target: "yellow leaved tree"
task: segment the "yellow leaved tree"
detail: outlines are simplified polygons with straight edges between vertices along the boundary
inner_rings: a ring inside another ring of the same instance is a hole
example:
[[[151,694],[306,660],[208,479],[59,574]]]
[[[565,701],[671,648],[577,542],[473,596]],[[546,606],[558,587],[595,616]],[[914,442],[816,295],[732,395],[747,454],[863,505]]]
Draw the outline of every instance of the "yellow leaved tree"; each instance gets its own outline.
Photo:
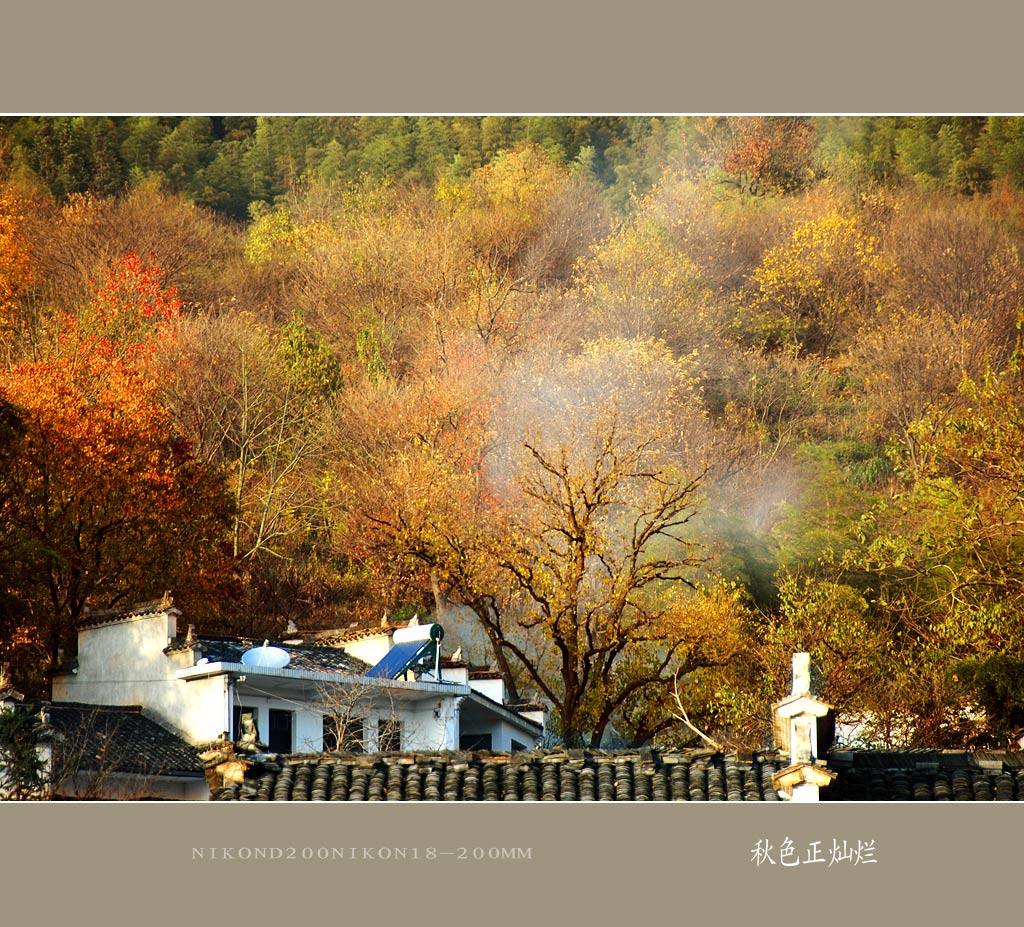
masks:
[[[833,208],[796,226],[788,241],[767,251],[752,275],[753,299],[751,309],[760,316],[759,324],[768,342],[797,344],[810,351],[826,354],[832,350],[844,325],[872,303],[878,283],[885,272],[885,263],[879,253],[879,241],[865,229],[858,217]]]

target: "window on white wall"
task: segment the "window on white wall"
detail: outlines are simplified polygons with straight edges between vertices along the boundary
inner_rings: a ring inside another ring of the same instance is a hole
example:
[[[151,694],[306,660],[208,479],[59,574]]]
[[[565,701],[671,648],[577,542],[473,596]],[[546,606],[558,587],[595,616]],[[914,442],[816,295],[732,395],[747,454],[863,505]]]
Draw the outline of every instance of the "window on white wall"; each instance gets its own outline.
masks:
[[[331,752],[363,753],[365,741],[364,728],[364,722],[362,718],[353,718],[337,719],[330,716],[323,716],[323,750]]]
[[[460,750],[467,751],[492,751],[492,736],[489,732],[484,734],[464,734],[460,736]]]
[[[257,726],[257,735],[259,739],[261,733],[258,729],[258,718],[257,709],[236,704],[232,708],[232,722],[231,741],[238,741],[240,737],[242,729],[242,717],[243,713],[251,715],[253,723]]]
[[[269,721],[268,746],[271,753],[291,753],[293,749],[293,712],[279,709],[269,709]]]

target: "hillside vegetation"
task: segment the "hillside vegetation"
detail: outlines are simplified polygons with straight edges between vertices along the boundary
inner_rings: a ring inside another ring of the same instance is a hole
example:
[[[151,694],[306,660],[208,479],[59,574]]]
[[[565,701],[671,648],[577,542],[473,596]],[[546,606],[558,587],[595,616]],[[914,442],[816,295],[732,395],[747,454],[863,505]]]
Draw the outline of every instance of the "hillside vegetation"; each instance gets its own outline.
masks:
[[[48,675],[73,653],[76,625],[93,610],[172,593],[189,620],[206,632],[278,637],[290,621],[309,630],[436,611],[472,660],[496,664],[517,696],[550,701],[557,734],[569,743],[684,741],[696,736],[680,715],[720,742],[755,748],[768,738],[766,706],[786,692],[792,651],[812,652],[819,691],[872,742],[937,746],[1003,744],[1024,727],[1024,398],[1019,335],[1024,301],[1024,118],[559,117],[45,117],[0,119],[0,657],[23,692],[45,693]]]

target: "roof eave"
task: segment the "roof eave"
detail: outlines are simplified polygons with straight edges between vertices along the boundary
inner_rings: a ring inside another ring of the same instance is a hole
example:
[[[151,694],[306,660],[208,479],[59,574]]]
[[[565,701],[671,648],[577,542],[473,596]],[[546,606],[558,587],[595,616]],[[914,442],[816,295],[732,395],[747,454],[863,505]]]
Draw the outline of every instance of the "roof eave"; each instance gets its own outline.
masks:
[[[401,689],[427,694],[468,695],[472,692],[469,686],[457,683],[438,683],[416,682],[335,672],[318,672],[283,668],[257,667],[240,663],[220,662],[211,663],[187,667],[176,671],[175,677],[187,681],[221,675],[240,675],[319,683],[328,683],[369,686],[384,689]]]
[[[539,734],[543,733],[543,725],[529,719],[475,690],[471,690],[469,697],[470,701],[474,702],[506,719],[511,723],[523,725],[535,730]]]

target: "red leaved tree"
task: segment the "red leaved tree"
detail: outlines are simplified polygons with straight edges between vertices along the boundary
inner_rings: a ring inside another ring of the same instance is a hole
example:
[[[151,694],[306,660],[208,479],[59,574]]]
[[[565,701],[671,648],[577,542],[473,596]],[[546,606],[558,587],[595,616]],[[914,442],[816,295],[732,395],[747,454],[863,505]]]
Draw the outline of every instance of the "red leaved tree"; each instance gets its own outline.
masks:
[[[792,192],[806,185],[812,178],[812,165],[817,136],[814,124],[805,117],[784,117],[762,116],[735,118],[732,143],[725,155],[723,169],[734,177],[741,188],[754,195]]]
[[[105,280],[78,316],[61,319],[61,330],[46,357],[17,365],[0,374],[0,398],[10,404],[21,425],[0,453],[0,537],[5,538],[6,584],[12,597],[21,602],[45,650],[48,669],[57,664],[60,648],[73,644],[75,628],[87,605],[106,607],[157,595],[172,587],[199,596],[227,574],[225,537],[231,509],[221,474],[199,464],[172,426],[170,415],[158,399],[158,379],[167,373],[157,362],[157,348],[171,342],[181,305],[174,290],[160,286],[158,269],[130,254],[112,266]]]

